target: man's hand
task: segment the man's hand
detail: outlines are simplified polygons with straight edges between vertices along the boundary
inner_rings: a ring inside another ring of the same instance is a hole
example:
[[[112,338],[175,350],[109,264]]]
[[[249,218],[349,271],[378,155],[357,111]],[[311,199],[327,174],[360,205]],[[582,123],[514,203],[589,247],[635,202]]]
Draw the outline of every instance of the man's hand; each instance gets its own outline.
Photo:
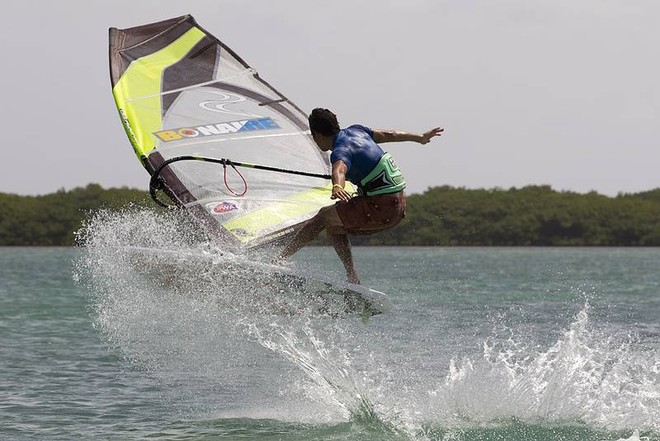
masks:
[[[420,144],[425,144],[429,143],[432,138],[436,136],[441,136],[444,129],[439,127],[436,127],[426,132],[421,135],[421,139],[419,141]]]
[[[345,202],[348,202],[352,197],[353,196],[340,186],[338,185],[334,185],[332,189],[332,192],[331,199],[339,199]]]

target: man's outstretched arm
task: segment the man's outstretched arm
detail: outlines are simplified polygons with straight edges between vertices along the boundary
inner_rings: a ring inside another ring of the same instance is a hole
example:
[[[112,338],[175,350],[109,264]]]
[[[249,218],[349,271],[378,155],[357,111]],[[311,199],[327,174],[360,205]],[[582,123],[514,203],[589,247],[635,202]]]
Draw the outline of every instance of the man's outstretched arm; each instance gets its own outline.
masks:
[[[439,127],[436,127],[420,135],[406,132],[391,130],[381,130],[379,129],[373,130],[373,138],[376,143],[399,142],[407,141],[416,142],[423,144],[427,144],[434,136],[441,136],[444,129]]]

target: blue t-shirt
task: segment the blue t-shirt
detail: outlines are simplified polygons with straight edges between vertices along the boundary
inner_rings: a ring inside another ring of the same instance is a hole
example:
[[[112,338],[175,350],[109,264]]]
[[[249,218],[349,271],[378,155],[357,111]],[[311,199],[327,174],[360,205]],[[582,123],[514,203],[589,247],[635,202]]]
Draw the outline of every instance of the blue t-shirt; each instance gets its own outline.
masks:
[[[346,175],[347,179],[357,185],[376,167],[384,153],[380,147],[373,139],[373,130],[361,125],[353,125],[339,131],[333,142],[332,152],[330,158],[331,163],[341,160],[346,164],[348,171]]]

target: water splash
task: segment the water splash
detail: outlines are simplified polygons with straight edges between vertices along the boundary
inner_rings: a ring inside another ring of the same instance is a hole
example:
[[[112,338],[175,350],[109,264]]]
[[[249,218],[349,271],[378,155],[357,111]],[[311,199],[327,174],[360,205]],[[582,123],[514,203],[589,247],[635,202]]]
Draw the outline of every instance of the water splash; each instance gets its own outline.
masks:
[[[301,420],[310,419],[326,422],[376,415],[371,404],[358,390],[350,370],[351,358],[336,339],[349,334],[351,326],[362,326],[361,320],[343,315],[344,304],[312,299],[294,284],[289,287],[273,286],[238,258],[234,264],[206,238],[195,233],[187,218],[176,212],[158,212],[129,208],[118,213],[100,211],[95,214],[77,235],[85,251],[77,266],[75,277],[88,287],[94,323],[109,344],[130,362],[166,383],[182,385],[180,390],[192,396],[201,389],[227,389],[243,411],[239,416]],[[223,403],[221,415],[233,415]],[[210,412],[216,403],[212,401],[204,405]],[[308,415],[310,409],[317,409],[317,413]],[[250,382],[250,388],[241,387]]]
[[[510,337],[502,343],[484,342],[481,359],[452,360],[444,384],[430,393],[441,401],[450,403],[447,410],[464,421],[491,421],[512,416],[525,421],[544,421],[548,422],[581,421],[593,426],[617,429],[632,427],[644,427],[657,430],[660,423],[660,393],[658,386],[660,363],[651,351],[639,346],[632,336],[607,333],[590,326],[588,304],[579,312],[570,326],[552,346],[544,350],[538,347],[527,347],[519,342],[527,341],[524,336]]]
[[[452,428],[487,427],[516,420],[531,424],[578,424],[621,431],[636,428],[658,432],[660,428],[660,364],[656,348],[645,347],[628,331],[591,323],[589,305],[578,312],[568,327],[549,345],[532,344],[523,327],[496,330],[483,342],[478,355],[451,357],[457,348],[443,348],[446,366],[414,364],[420,342],[411,331],[411,341],[400,345],[396,329],[384,322],[376,331],[354,319],[333,319],[312,314],[288,314],[305,310],[306,301],[263,284],[250,285],[251,273],[237,264],[232,278],[223,276],[210,263],[217,250],[191,226],[186,215],[129,209],[118,213],[98,212],[78,235],[86,251],[77,268],[77,278],[88,285],[94,323],[114,348],[164,383],[177,386],[173,401],[187,400],[214,417],[245,417],[317,422],[350,421],[379,433],[380,439],[416,437],[451,440]],[[137,259],[128,247],[160,250],[152,259]],[[425,341],[444,340],[439,327]],[[204,255],[203,264],[195,265],[195,255]]]
[[[349,323],[330,319],[314,320],[307,317],[302,320],[281,322],[272,322],[265,328],[253,323],[249,325],[250,334],[262,345],[283,357],[304,372],[308,380],[305,389],[310,400],[339,408],[342,419],[349,420],[378,434],[384,439],[395,437],[399,438],[407,433],[393,416],[383,407],[372,402],[369,396],[371,391],[365,387],[365,379],[353,367],[354,356],[344,348],[351,344],[347,341],[359,331]]]

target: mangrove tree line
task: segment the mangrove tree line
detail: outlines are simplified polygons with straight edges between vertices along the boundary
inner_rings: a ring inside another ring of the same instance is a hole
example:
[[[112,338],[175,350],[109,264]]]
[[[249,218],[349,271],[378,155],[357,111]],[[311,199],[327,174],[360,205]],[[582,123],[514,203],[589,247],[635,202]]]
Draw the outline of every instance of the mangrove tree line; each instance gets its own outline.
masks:
[[[422,194],[412,194],[407,197],[407,217],[397,228],[371,236],[354,236],[352,240],[355,245],[473,246],[660,246],[660,189],[639,193],[609,197],[593,192],[585,194],[555,191],[548,186],[530,186],[518,189],[469,189],[444,186],[430,188]],[[96,184],[40,196],[24,196],[0,193],[0,245],[27,246],[74,245],[75,233],[90,214],[99,209],[119,209],[130,204],[157,209],[145,190],[122,188],[104,189]]]

